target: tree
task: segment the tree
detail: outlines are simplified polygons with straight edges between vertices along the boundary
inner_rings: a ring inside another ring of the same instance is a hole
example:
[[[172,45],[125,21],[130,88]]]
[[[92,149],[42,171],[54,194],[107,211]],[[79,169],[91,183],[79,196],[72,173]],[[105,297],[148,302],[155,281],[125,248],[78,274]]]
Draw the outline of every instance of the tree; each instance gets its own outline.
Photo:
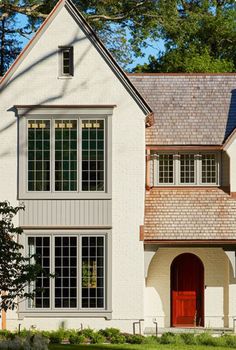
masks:
[[[144,65],[140,65],[135,68],[135,72],[156,72],[229,72],[236,71],[236,5],[235,0],[160,0],[159,10],[161,21],[159,25],[159,30],[160,38],[164,40],[165,44],[165,51],[161,53],[156,57],[153,56],[149,57],[149,63]]]
[[[116,58],[121,65],[125,66],[130,63],[134,57],[142,55],[142,48],[147,47],[147,40],[151,37],[155,40],[156,34],[153,30],[155,24],[157,20],[157,15],[156,11],[158,2],[155,0],[124,0],[120,1],[114,0],[73,0],[74,3],[85,17],[102,40],[106,46]],[[57,2],[57,0],[5,0],[0,1],[0,11],[4,14],[14,14],[18,13],[27,15],[29,20],[28,26],[23,29],[16,28],[16,32],[24,35],[28,35],[36,29],[42,22]]]
[[[72,0],[91,25],[120,64],[125,68],[136,57],[143,56],[143,50],[149,45],[149,41],[163,40],[165,44],[165,52],[159,52],[156,57],[149,57],[149,63],[138,67],[134,71],[182,72],[199,71],[236,71],[236,5],[235,0],[124,0],[120,1],[114,0]],[[29,20],[28,26],[22,29],[16,28],[16,32],[20,32],[22,35],[29,34],[39,26],[58,0],[1,0],[0,5],[1,17],[5,15],[12,15],[18,13],[25,14]]]
[[[16,20],[15,15],[7,15],[3,16],[0,14],[1,18],[0,23],[0,76],[3,76],[4,73],[13,62],[15,59],[19,54],[22,48],[21,43],[17,37],[16,32]]]
[[[2,294],[0,305],[0,309],[8,310],[9,309],[14,309],[17,305],[19,300],[17,299],[33,298],[36,292],[36,289],[29,290],[29,285],[36,280],[37,277],[42,270],[41,266],[36,263],[32,263],[36,256],[25,257],[22,250],[23,246],[18,243],[19,236],[23,233],[22,228],[14,226],[13,221],[19,210],[23,210],[23,206],[13,207],[7,202],[0,202],[0,286]]]

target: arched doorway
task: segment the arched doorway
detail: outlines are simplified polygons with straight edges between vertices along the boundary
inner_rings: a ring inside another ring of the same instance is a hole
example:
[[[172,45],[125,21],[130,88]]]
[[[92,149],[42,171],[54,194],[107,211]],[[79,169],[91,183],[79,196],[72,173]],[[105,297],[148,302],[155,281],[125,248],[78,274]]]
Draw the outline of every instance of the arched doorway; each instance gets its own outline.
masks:
[[[171,267],[171,323],[173,327],[189,327],[204,326],[204,267],[202,262],[196,255],[189,253],[185,253],[176,257],[173,261]]]

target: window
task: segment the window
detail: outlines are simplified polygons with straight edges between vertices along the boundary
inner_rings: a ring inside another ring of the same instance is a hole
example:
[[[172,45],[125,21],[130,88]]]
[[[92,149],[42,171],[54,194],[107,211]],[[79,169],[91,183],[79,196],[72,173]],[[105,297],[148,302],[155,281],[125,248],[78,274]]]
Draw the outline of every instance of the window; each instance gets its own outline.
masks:
[[[59,76],[69,77],[73,76],[73,71],[74,69],[73,64],[74,66],[73,59],[73,47],[60,47],[59,56]]]
[[[176,153],[172,154],[168,153],[160,153],[158,154],[153,154],[154,170],[154,185],[168,185],[181,185],[185,186],[190,185],[219,185],[219,155],[215,153]]]
[[[28,145],[27,162],[28,184],[27,188],[28,192],[52,192],[56,193],[63,192],[106,192],[106,118],[85,119],[81,118],[74,119],[56,118],[44,119],[28,119]]]
[[[33,301],[30,301],[28,305],[29,309],[50,309],[54,310],[65,309],[73,309],[77,310],[92,309],[106,309],[105,291],[106,269],[105,263],[106,249],[106,235],[75,235],[71,236],[67,235],[56,235],[50,237],[28,236],[28,248],[31,255],[35,253],[38,255],[38,261],[43,267],[45,274],[40,275],[36,281],[36,287],[40,288]],[[55,278],[49,279],[47,276],[50,272],[55,274]]]

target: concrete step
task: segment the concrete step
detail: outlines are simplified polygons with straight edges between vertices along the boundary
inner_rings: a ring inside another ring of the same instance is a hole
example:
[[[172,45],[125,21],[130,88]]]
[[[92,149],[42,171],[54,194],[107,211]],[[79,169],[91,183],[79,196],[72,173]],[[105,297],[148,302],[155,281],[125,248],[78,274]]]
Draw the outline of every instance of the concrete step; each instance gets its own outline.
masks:
[[[190,328],[192,327],[180,328],[170,327],[160,328],[158,326],[158,335],[168,332],[175,333],[173,334],[189,333],[198,334],[206,332],[212,333],[210,334],[214,335],[218,335],[229,334],[233,333],[233,328],[212,328],[196,327]],[[156,335],[156,328],[154,327],[146,327],[144,330],[144,334],[147,335]]]

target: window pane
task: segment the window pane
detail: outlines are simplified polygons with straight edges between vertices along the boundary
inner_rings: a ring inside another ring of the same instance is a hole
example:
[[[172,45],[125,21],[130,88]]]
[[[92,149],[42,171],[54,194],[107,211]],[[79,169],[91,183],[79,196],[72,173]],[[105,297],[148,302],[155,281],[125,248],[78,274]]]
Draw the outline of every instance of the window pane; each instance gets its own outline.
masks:
[[[173,155],[171,154],[160,154],[159,157],[159,183],[165,184],[164,183],[168,184],[172,184],[174,182],[174,178],[173,169],[174,169],[173,162]]]
[[[50,272],[50,237],[28,237],[28,255],[31,256],[37,254],[36,260],[38,264],[42,266],[43,272],[40,274],[35,282],[31,284],[30,289],[33,290],[36,288],[36,294],[34,300],[29,300],[28,304],[30,308],[50,308],[50,279],[48,276]]]
[[[28,191],[50,191],[50,120],[29,120],[28,123]]]
[[[216,171],[216,159],[215,154],[202,154],[202,183],[215,183],[217,182]]]
[[[104,237],[88,237],[82,237],[82,308],[105,308],[104,289],[104,279],[105,273],[104,258],[105,242]]]
[[[180,182],[184,184],[190,184],[195,182],[195,167],[194,154],[181,154],[180,157]]]
[[[82,191],[104,191],[105,189],[105,137],[105,120],[83,120],[81,125],[82,127]]]
[[[55,308],[77,308],[77,241],[76,237],[55,237],[55,271],[56,275],[55,280]]]
[[[77,191],[77,120],[56,120],[55,123],[55,191]]]

